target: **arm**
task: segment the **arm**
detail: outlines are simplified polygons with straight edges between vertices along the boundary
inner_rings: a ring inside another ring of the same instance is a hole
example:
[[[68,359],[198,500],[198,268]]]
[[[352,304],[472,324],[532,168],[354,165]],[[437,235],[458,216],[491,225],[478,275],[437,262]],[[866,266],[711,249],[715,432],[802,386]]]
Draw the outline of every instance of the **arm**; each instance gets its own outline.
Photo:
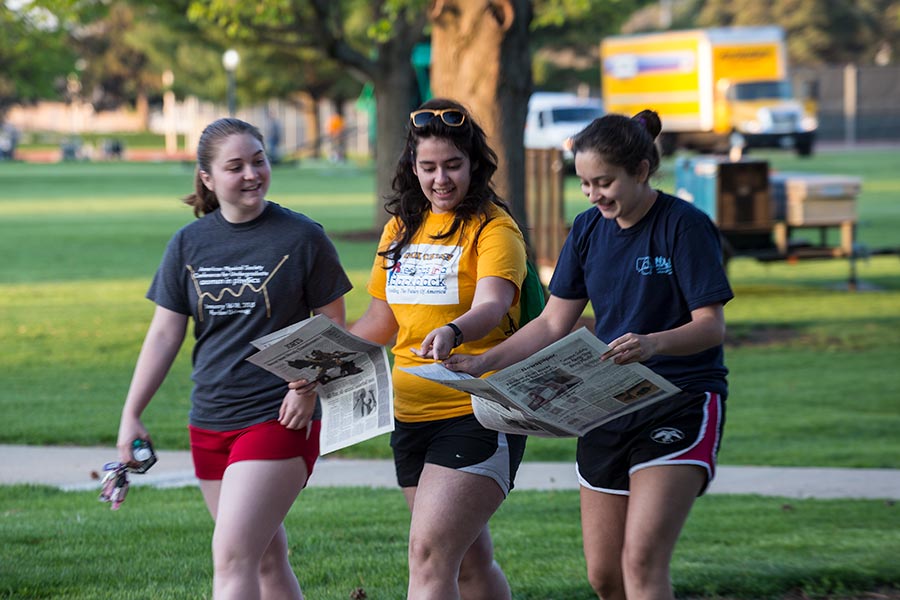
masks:
[[[337,324],[342,327],[346,327],[346,314],[345,301],[343,295],[337,299],[326,305],[312,310],[313,314],[321,314],[327,317]]]
[[[390,306],[386,301],[376,298],[372,298],[366,311],[361,318],[351,325],[349,331],[354,334],[373,343],[384,345],[390,342],[399,329],[398,323]]]
[[[478,376],[486,372],[501,369],[525,358],[570,333],[587,304],[587,299],[570,300],[562,299],[552,295],[541,314],[505,341],[482,355],[452,355],[443,361],[444,366],[453,371],[462,371]]]
[[[452,321],[462,332],[463,340],[476,340],[482,338],[498,325],[503,317],[509,311],[518,288],[510,281],[500,277],[491,276],[478,279],[471,308],[467,312]],[[443,323],[425,337],[420,348],[412,350],[417,356],[426,357],[431,356],[435,361],[448,357],[454,346],[455,332]]]
[[[280,408],[278,420],[280,424],[289,429],[300,429],[308,426],[315,410],[318,386],[317,382],[310,382],[304,379],[300,379],[289,383],[289,389],[284,398]],[[328,304],[323,306],[312,309],[313,314],[326,316],[339,326],[345,327],[346,319],[345,297],[341,296]]]
[[[694,354],[723,343],[725,336],[725,322],[723,305],[719,303],[691,310],[691,321],[673,329],[644,335],[628,333],[609,343],[611,350],[602,356],[602,361],[611,358],[618,364],[626,364],[645,361],[658,354],[677,356],[684,356]]]
[[[150,436],[141,421],[141,415],[164,380],[183,342],[187,326],[188,316],[157,306],[140,352],[121,415],[117,444],[120,462],[131,462],[131,442],[137,438],[149,440]]]

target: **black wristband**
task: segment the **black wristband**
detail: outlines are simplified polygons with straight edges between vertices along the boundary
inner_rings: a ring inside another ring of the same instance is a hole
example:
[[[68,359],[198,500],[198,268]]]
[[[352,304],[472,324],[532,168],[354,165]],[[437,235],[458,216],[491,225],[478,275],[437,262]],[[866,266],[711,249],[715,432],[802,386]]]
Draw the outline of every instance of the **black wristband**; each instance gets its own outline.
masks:
[[[459,327],[451,322],[444,325],[452,329],[455,335],[453,347],[455,348],[463,343],[463,334]]]

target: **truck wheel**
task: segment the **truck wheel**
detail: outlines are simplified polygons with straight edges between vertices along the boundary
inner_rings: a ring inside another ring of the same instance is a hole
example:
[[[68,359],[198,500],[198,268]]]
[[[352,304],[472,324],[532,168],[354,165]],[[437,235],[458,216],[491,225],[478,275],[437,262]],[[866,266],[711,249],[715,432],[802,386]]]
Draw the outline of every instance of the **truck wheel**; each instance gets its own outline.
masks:
[[[813,148],[814,144],[812,138],[800,138],[795,146],[796,154],[801,157],[811,157],[813,154]]]

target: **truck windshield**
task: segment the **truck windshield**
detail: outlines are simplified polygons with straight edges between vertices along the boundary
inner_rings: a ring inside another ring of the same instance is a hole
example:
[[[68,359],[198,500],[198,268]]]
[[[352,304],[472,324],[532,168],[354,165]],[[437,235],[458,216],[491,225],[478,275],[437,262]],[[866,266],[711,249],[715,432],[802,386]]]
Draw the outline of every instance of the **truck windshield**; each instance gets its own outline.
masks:
[[[785,99],[791,99],[793,96],[791,86],[788,81],[759,81],[755,82],[736,83],[731,89],[731,95],[733,100]]]
[[[599,107],[591,106],[583,106],[579,107],[574,107],[556,108],[552,109],[552,120],[554,123],[577,122],[588,122],[603,116],[603,112]]]

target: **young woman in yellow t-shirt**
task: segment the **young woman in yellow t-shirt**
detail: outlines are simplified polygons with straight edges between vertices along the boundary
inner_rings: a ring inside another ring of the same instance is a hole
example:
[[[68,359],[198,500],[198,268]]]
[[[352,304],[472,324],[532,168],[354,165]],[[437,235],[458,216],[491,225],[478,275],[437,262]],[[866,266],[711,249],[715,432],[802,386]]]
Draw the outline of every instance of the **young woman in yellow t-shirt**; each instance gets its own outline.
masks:
[[[353,333],[380,344],[393,340],[395,427],[391,440],[398,479],[412,513],[409,540],[409,596],[418,599],[487,598],[501,600],[511,595],[503,570],[495,563],[488,521],[509,492],[524,451],[526,438],[484,429],[473,416],[470,396],[409,374],[399,368],[445,359],[456,348],[468,354],[482,353],[512,335],[519,325],[519,291],[526,272],[526,246],[517,224],[490,184],[498,162],[481,129],[462,105],[445,99],[432,99],[411,114],[405,151],[396,166],[392,193],[385,208],[393,217],[384,229],[368,286],[372,299],[365,315],[350,328]]]

